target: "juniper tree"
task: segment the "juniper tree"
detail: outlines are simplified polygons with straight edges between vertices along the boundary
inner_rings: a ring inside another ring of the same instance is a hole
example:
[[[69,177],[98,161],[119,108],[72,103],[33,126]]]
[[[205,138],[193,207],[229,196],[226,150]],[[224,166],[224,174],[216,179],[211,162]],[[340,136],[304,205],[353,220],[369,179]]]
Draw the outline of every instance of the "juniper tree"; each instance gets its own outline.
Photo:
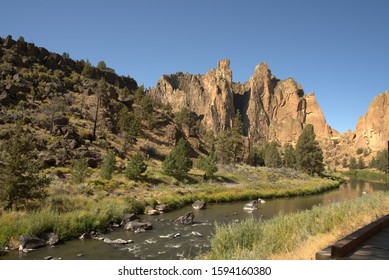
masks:
[[[208,178],[212,178],[215,172],[216,173],[218,171],[216,154],[215,153],[213,150],[209,155],[200,157],[197,163],[197,167],[205,172],[205,176]]]
[[[285,147],[284,156],[283,163],[284,161],[284,166],[290,168],[296,168],[296,157],[295,150],[291,144],[286,144]]]
[[[273,141],[269,144],[267,146],[265,150],[265,165],[268,167],[277,168],[282,166],[282,160],[280,154],[278,150],[277,143]]]
[[[297,166],[301,171],[306,172],[311,175],[315,173],[320,174],[324,171],[323,156],[323,152],[319,145],[319,143],[315,140],[316,136],[315,134],[313,125],[308,124],[304,129],[298,139],[296,146],[296,160]]]
[[[187,174],[191,168],[193,163],[189,157],[190,150],[190,146],[188,142],[182,138],[180,138],[176,146],[165,159],[162,166],[165,174],[178,178],[180,178]]]
[[[105,159],[102,164],[100,168],[100,175],[102,179],[108,180],[112,179],[112,175],[115,169],[116,160],[115,157],[115,153],[111,150],[109,150]]]
[[[131,158],[126,168],[125,173],[126,178],[130,179],[131,180],[139,180],[144,172],[147,170],[147,166],[144,161],[144,157],[143,153],[139,152]]]
[[[43,199],[46,195],[46,189],[51,180],[39,173],[42,166],[41,162],[37,159],[36,150],[32,140],[33,140],[33,135],[27,132],[23,131],[22,125],[18,123],[13,131],[12,137],[8,140],[4,141],[0,147],[0,199],[5,203],[4,210],[11,210],[16,206],[20,206],[24,205],[31,200],[38,200]]]

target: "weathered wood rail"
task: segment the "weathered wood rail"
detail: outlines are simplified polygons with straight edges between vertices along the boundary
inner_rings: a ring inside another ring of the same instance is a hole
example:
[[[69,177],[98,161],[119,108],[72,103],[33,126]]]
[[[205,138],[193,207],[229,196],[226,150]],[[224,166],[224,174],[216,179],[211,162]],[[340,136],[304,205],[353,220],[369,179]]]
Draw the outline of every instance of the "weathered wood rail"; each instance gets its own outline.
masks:
[[[361,228],[341,239],[335,243],[324,249],[316,253],[316,260],[340,259],[347,258],[348,255],[355,250],[365,242],[381,231],[389,226],[389,215],[387,215]]]

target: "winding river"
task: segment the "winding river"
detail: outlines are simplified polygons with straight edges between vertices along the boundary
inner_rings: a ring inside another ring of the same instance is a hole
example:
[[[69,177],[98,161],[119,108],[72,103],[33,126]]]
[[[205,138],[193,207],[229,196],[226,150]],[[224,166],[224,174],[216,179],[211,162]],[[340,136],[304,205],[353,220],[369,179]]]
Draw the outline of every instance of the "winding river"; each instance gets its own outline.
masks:
[[[367,182],[353,179],[341,185],[339,189],[316,195],[271,199],[258,205],[258,209],[250,213],[243,210],[244,202],[237,202],[217,204],[208,204],[206,210],[193,210],[191,206],[157,216],[140,215],[142,220],[150,221],[155,229],[141,233],[133,233],[119,228],[103,236],[112,240],[120,238],[126,240],[133,240],[132,244],[120,245],[109,244],[96,240],[76,240],[68,241],[63,244],[52,247],[46,247],[27,253],[14,251],[0,257],[2,259],[43,259],[48,256],[64,259],[101,259],[105,260],[110,259],[118,260],[123,259],[177,259],[192,258],[201,253],[209,250],[211,237],[215,229],[215,223],[221,224],[231,222],[235,222],[251,216],[260,219],[269,219],[281,211],[288,213],[311,208],[315,205],[323,205],[355,198],[367,193],[367,195],[376,191],[384,191],[389,190],[389,186],[385,184]],[[187,226],[177,226],[171,221],[189,211],[193,211],[195,216],[193,225]]]

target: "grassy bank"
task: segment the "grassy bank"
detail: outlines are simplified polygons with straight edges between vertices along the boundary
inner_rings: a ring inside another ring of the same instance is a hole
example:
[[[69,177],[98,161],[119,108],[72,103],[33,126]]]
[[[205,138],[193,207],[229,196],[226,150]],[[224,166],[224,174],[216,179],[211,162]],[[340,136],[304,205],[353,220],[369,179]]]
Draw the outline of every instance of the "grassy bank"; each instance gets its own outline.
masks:
[[[342,175],[352,178],[359,179],[376,182],[389,182],[389,174],[376,170],[349,170],[351,171],[346,171],[342,172]]]
[[[310,259],[314,257],[315,252],[323,248],[343,236],[352,232],[358,228],[367,224],[379,217],[385,215],[389,212],[389,193],[378,192],[374,194],[361,197],[357,199],[333,204],[326,206],[316,206],[311,210],[302,211],[294,214],[280,214],[268,221],[257,221],[249,219],[239,223],[218,226],[212,241],[212,250],[202,258],[209,259]]]
[[[43,204],[31,211],[3,212],[0,216],[0,248],[7,246],[16,247],[18,237],[22,234],[28,234],[37,235],[43,232],[52,231],[57,233],[61,240],[76,238],[85,232],[93,230],[104,230],[108,227],[110,222],[119,222],[124,215],[130,213],[142,213],[146,205],[154,205],[158,203],[166,203],[171,211],[199,199],[209,202],[225,202],[250,199],[314,194],[338,187],[339,183],[330,179],[315,178],[290,170],[276,170],[239,166],[219,171],[219,175],[211,182],[196,181],[197,175],[194,171],[187,183],[168,181],[172,179],[155,172],[155,177],[149,176],[149,181],[137,182],[128,182],[117,176],[113,180],[106,182],[97,179],[92,176],[87,183],[77,186],[59,181],[54,181],[51,187],[49,196]]]

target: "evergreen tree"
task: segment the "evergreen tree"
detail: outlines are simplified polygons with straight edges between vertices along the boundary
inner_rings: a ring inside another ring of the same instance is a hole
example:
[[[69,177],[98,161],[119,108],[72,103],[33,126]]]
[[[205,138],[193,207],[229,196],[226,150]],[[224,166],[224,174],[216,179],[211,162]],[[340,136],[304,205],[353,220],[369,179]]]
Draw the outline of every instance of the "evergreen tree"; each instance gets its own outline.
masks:
[[[232,130],[233,134],[243,136],[244,134],[244,126],[241,115],[240,110],[237,110],[237,111],[234,118],[233,117],[233,121]]]
[[[254,166],[265,166],[265,147],[263,146],[261,147],[254,147],[254,148],[251,153],[251,164]]]
[[[215,145],[217,156],[221,161],[222,165],[230,163],[233,159],[234,155],[234,143],[231,131],[227,130],[225,130],[219,134],[216,140]]]
[[[357,161],[355,157],[351,157],[350,159],[349,168],[350,170],[354,170],[358,168]]]
[[[386,172],[388,168],[388,151],[386,150],[381,150],[383,151],[379,151],[375,157],[372,160],[370,164],[370,167],[375,168],[381,171]]]
[[[99,61],[97,67],[97,68],[101,70],[105,70],[107,67],[105,62],[103,61]]]
[[[209,155],[205,157],[203,156],[200,157],[197,163],[197,167],[205,172],[206,179],[207,178],[212,178],[215,172],[216,173],[218,171],[216,154],[215,153],[213,150]]]
[[[363,157],[359,157],[358,160],[358,161],[357,165],[358,169],[365,169],[366,167]]]
[[[92,78],[93,78],[94,72],[94,70],[90,62],[89,61],[88,59],[84,64],[83,71],[82,69],[81,75],[85,77]]]
[[[5,202],[4,210],[11,210],[16,206],[20,206],[24,205],[30,200],[38,200],[44,198],[46,195],[46,189],[50,182],[48,178],[40,174],[41,163],[36,160],[36,152],[32,140],[33,136],[29,133],[24,132],[21,124],[19,122],[13,133],[12,137],[8,140],[4,141],[0,147],[0,200]]]
[[[313,125],[307,124],[302,133],[299,137],[296,146],[296,160],[297,166],[301,171],[306,172],[311,175],[315,173],[320,174],[324,171],[323,157],[323,153],[321,147],[320,149],[319,143],[315,140],[316,136],[315,134]]]
[[[142,99],[145,94],[144,87],[143,83],[135,92],[134,95],[134,99],[137,104],[139,104],[140,100]]]
[[[112,175],[115,169],[116,161],[115,157],[115,153],[111,150],[109,150],[105,159],[100,168],[100,177],[106,180],[110,180],[112,179]]]
[[[136,139],[139,133],[141,128],[141,124],[140,117],[138,114],[134,113],[128,111],[127,107],[123,107],[120,111],[118,115],[118,120],[117,124],[122,134],[124,139],[123,144],[123,154],[127,153],[129,143],[130,144],[134,144],[136,143]]]
[[[343,158],[342,163],[342,167],[344,168],[348,167],[348,160],[345,156],[345,158]]]
[[[190,151],[190,147],[188,142],[182,138],[180,138],[176,146],[166,158],[163,163],[162,167],[165,174],[178,178],[184,177],[183,176],[188,173],[192,166],[192,162],[189,156]]]
[[[127,166],[125,171],[125,175],[128,179],[133,180],[139,180],[144,172],[147,170],[147,165],[145,164],[144,157],[143,153],[140,152],[138,153],[132,157]]]
[[[284,166],[290,168],[296,168],[296,157],[295,150],[291,144],[286,144],[285,147],[284,162]]]
[[[73,182],[74,183],[79,184],[83,182],[89,175],[88,165],[87,161],[85,157],[81,157],[81,158],[73,160],[72,166],[71,179]]]
[[[267,167],[276,168],[281,167],[282,165],[282,160],[277,147],[277,143],[274,141],[267,145],[265,152],[265,164]]]
[[[153,103],[152,97],[149,95],[145,95],[141,98],[140,103],[140,108],[141,106],[143,116],[146,117],[150,116],[152,114],[154,106]]]

